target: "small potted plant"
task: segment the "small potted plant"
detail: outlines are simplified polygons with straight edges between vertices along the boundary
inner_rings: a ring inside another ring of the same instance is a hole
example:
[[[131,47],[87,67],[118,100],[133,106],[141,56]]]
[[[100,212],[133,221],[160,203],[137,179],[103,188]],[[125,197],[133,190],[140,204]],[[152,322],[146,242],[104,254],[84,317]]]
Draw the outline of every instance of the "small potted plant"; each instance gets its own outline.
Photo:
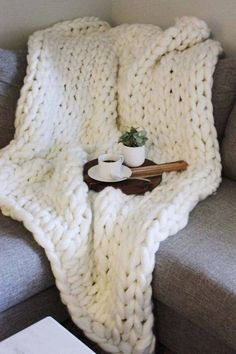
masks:
[[[131,127],[130,130],[123,133],[119,140],[119,143],[122,143],[122,153],[124,157],[125,164],[131,167],[136,167],[140,166],[144,163],[145,159],[145,144],[147,140],[148,140],[146,131],[142,129]]]

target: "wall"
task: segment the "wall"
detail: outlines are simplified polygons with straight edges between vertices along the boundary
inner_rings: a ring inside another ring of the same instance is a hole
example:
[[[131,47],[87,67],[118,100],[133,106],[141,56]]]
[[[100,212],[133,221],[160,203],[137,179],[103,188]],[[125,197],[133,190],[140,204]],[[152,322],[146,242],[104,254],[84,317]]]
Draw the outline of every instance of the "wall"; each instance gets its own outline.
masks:
[[[4,48],[15,48],[24,46],[30,33],[38,29],[44,28],[56,22],[66,19],[71,19],[84,16],[97,16],[103,19],[110,21],[111,17],[111,0],[0,0],[0,47]]]
[[[236,56],[236,0],[0,0],[0,47],[11,48],[22,47],[26,42],[28,37],[34,30],[46,27],[61,20],[85,16],[97,16],[108,21],[112,21],[114,25],[124,23],[132,23],[137,22],[157,24],[164,28],[168,27],[174,23],[174,18],[185,15],[192,15],[204,19],[210,27],[216,39],[222,42],[227,56]]]
[[[148,23],[157,24],[163,28],[166,28],[174,23],[174,18],[186,15],[190,15],[198,17],[206,21],[211,29],[215,39],[219,40],[222,43],[227,56],[236,56],[236,0],[127,0],[112,0],[112,20],[114,25],[125,23]]]

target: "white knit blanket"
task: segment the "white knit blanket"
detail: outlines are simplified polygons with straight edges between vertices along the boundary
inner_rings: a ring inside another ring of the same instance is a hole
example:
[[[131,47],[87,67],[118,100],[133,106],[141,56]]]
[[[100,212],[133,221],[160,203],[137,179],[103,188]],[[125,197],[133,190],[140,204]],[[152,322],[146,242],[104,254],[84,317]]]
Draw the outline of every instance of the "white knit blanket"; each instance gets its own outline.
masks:
[[[181,229],[187,224],[189,213],[198,202],[216,190],[220,182],[221,167],[211,102],[212,75],[221,49],[218,43],[209,39],[209,31],[205,23],[195,18],[183,17],[174,26],[164,31],[154,25],[124,25],[111,29],[108,24],[94,18],[85,18],[61,23],[42,31],[37,32],[29,39],[28,69],[17,108],[15,125],[16,131],[14,140],[5,148],[0,151],[0,205],[4,214],[23,222],[26,228],[32,232],[37,242],[44,248],[51,265],[62,300],[67,306],[74,322],[93,340],[110,353],[143,354],[152,352],[154,347],[151,281],[155,258],[160,242]],[[122,131],[131,126],[146,128],[148,135],[147,156],[158,163],[183,159],[190,164],[186,172],[164,174],[161,185],[142,196],[128,196],[110,186],[99,193],[88,191],[87,185],[83,182],[82,171],[84,163],[113,146],[116,152],[119,148],[117,142]]]

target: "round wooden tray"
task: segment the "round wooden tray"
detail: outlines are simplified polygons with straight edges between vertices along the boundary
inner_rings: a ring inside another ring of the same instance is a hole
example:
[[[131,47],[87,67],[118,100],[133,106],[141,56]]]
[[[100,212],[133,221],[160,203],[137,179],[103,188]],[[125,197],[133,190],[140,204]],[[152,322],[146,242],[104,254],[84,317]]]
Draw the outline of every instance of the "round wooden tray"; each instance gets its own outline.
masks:
[[[98,164],[98,160],[96,159],[90,161],[85,164],[83,172],[84,180],[90,189],[98,192],[109,186],[121,189],[123,193],[129,195],[136,194],[138,195],[143,194],[148,191],[152,191],[155,187],[159,185],[162,179],[162,176],[148,177],[151,182],[144,181],[140,180],[136,180],[128,179],[120,182],[116,182],[110,183],[97,181],[88,176],[88,170],[93,166]],[[142,166],[156,165],[150,160],[146,159]]]

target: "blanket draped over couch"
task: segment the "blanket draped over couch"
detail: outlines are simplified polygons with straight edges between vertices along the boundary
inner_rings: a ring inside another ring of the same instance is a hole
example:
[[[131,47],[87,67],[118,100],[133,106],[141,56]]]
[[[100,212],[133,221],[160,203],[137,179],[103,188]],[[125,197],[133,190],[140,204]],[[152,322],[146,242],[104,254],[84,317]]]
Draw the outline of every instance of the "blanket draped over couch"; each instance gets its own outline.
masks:
[[[93,340],[110,353],[152,353],[154,347],[151,282],[155,255],[162,240],[175,233],[187,224],[189,213],[198,202],[216,190],[220,182],[221,170],[220,158],[213,120],[211,97],[212,77],[221,46],[209,38],[209,31],[205,23],[195,18],[184,17],[176,21],[176,25],[164,31],[154,25],[124,25],[114,28],[95,18],[85,18],[61,23],[42,31],[37,32],[30,37],[27,73],[18,103],[15,124],[16,130],[14,140],[5,148],[0,151],[0,205],[4,214],[23,222],[44,249],[50,262],[62,300],[67,306],[74,322]],[[110,186],[99,193],[89,191],[83,180],[82,173],[84,162],[111,148],[118,149],[117,141],[122,131],[130,125],[146,128],[149,139],[147,146],[148,157],[158,163],[182,159],[190,163],[186,172],[165,174],[160,186],[142,196],[128,196]]]

